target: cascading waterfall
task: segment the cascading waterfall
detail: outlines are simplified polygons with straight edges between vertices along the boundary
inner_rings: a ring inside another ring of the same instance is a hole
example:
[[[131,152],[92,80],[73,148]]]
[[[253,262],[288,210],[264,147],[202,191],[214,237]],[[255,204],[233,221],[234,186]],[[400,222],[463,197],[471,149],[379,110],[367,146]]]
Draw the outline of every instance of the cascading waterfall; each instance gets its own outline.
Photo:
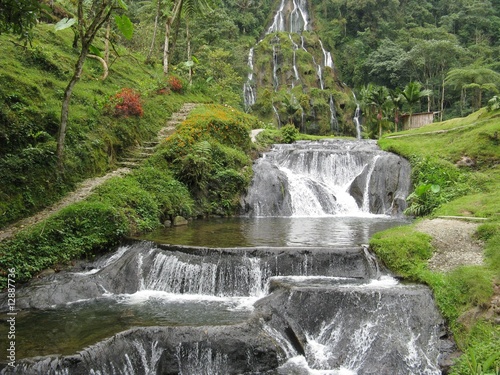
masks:
[[[382,270],[368,248],[357,243],[276,247],[270,246],[211,248],[201,246],[161,245],[145,241],[128,241],[111,255],[84,265],[83,270],[63,271],[38,280],[20,290],[16,298],[16,306],[27,311],[19,317],[19,331],[15,335],[22,335],[23,319],[36,321],[40,327],[28,331],[34,342],[46,342],[47,336],[37,337],[35,332],[46,324],[31,316],[30,308],[62,315],[50,321],[60,324],[70,319],[64,312],[70,311],[77,327],[96,335],[86,324],[105,319],[111,314],[116,331],[108,331],[109,320],[103,323],[103,336],[65,355],[20,356],[19,364],[2,368],[0,374],[99,375],[174,373],[186,375],[265,374],[410,374],[439,375],[440,348],[450,347],[450,342],[443,343],[443,321],[433,303],[432,294],[425,286],[401,284]],[[285,225],[299,235],[313,230],[315,216],[361,214],[363,220],[381,221],[386,215],[374,214],[374,207],[387,207],[380,197],[405,195],[404,189],[386,182],[396,180],[391,174],[410,180],[401,159],[378,150],[375,141],[331,141],[303,142],[292,145],[278,145],[255,164],[254,178],[246,203],[256,211],[257,204],[272,194],[269,205],[263,204],[259,213],[265,216],[281,216],[288,207],[291,218]],[[342,224],[327,217],[327,227],[316,234],[322,236]],[[99,307],[88,319],[79,313],[81,304],[87,306],[83,312]],[[72,330],[62,327],[62,336],[53,339],[58,345]],[[7,296],[0,298],[0,310],[8,307]],[[271,220],[264,224],[276,236]],[[50,335],[56,335],[57,327],[50,327]],[[148,312],[142,324],[139,315]],[[267,185],[255,184],[256,180],[265,181]]]
[[[344,141],[326,140],[322,142],[298,142],[293,145],[277,145],[254,165],[254,179],[243,203],[247,214],[251,216],[311,216],[340,215],[357,215],[399,213],[405,208],[404,199],[408,193],[409,164],[392,154],[382,152],[373,141]],[[382,160],[384,165],[391,166],[392,170],[388,169],[376,178],[373,174],[375,166],[381,164]],[[387,178],[394,183],[381,189],[382,179],[386,178],[385,174],[394,175],[396,178]]]
[[[247,81],[244,85],[244,96],[245,110],[248,111],[250,107],[254,105],[256,100],[256,96],[253,79],[253,62],[254,48],[251,48],[249,52],[248,58],[248,62],[249,72],[247,77]]]
[[[360,117],[361,113],[360,106],[358,102],[354,93],[353,92],[354,99],[356,103],[356,107],[354,116],[353,120],[355,125],[356,131],[356,137],[357,139],[361,139],[361,130]]]
[[[309,18],[306,0],[282,0],[273,18],[273,22],[267,30],[267,34],[282,32],[288,32],[288,36],[292,43],[293,53],[293,59],[292,63],[293,71],[293,78],[291,84],[291,88],[295,87],[296,83],[300,81],[300,77],[296,62],[296,50],[300,47],[292,40],[292,34],[300,34],[305,31],[310,31]],[[249,54],[248,63],[249,68],[252,73],[248,74],[247,80],[243,88],[243,92],[244,106],[247,111],[255,104],[256,100],[255,82],[253,82],[253,56],[254,50],[252,48]],[[320,63],[311,53],[312,62],[315,68],[318,79],[318,83],[321,89],[325,89],[323,73],[325,66],[333,69],[334,65],[331,53],[324,49],[323,44],[320,39],[320,46],[323,55]],[[279,41],[279,36],[277,35],[272,42],[273,46],[272,55],[273,88],[277,92],[281,83],[277,73],[279,69],[280,63],[278,58],[281,52],[277,49],[276,45]],[[301,34],[301,47],[306,52],[310,53],[305,46],[303,38]]]

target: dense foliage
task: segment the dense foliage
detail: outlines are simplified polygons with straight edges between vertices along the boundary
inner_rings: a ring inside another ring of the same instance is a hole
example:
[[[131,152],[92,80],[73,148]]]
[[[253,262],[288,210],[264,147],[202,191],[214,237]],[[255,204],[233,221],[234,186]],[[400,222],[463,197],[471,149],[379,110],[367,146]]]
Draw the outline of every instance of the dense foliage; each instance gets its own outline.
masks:
[[[191,117],[179,126],[179,131],[168,138],[142,166],[124,177],[115,177],[102,184],[84,201],[70,206],[39,224],[21,232],[12,239],[0,242],[0,289],[5,286],[6,269],[15,266],[19,283],[26,281],[47,267],[64,266],[68,261],[80,257],[91,257],[112,247],[125,235],[131,235],[155,229],[167,221],[172,222],[177,215],[189,218],[200,216],[233,214],[239,207],[239,197],[248,185],[251,175],[250,144],[249,131],[251,127],[258,124],[257,119],[229,107],[207,105],[197,108]]]

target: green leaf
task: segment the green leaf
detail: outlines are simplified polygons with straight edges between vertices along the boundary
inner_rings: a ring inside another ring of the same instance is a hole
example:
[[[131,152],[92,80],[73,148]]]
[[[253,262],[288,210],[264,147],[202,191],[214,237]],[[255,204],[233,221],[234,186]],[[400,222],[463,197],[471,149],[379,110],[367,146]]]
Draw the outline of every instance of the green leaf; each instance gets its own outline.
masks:
[[[72,18],[69,19],[65,17],[66,18],[61,19],[54,27],[55,31],[58,31],[63,30],[69,28],[75,24],[76,23],[76,19]]]
[[[133,34],[133,30],[134,28],[132,23],[129,18],[125,15],[120,16],[116,14],[115,19],[115,21],[118,28],[123,35],[126,39],[131,39]]]
[[[436,185],[435,184],[431,185],[431,190],[433,193],[437,193],[440,192],[440,185]]]
[[[199,60],[194,56],[192,56],[192,61],[197,64],[199,64]]]
[[[192,61],[187,61],[185,62],[184,63],[185,67],[192,67],[194,66],[194,62]]]
[[[128,10],[128,6],[126,4],[123,0],[117,0],[118,5],[123,9],[126,10]]]
[[[101,50],[96,47],[93,45],[91,45],[89,49],[90,53],[100,57],[102,57],[102,55]]]

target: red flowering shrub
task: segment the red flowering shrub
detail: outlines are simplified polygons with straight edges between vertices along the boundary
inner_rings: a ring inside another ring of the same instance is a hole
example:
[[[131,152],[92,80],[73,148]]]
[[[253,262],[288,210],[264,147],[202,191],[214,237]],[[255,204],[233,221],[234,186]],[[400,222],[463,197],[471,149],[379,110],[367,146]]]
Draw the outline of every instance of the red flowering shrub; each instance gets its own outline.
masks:
[[[141,117],[143,113],[142,105],[140,99],[140,94],[134,90],[129,88],[122,88],[118,93],[111,97],[111,105],[112,111],[114,116],[119,117],[125,117],[134,116]]]
[[[182,81],[177,77],[175,76],[170,76],[168,79],[168,84],[171,90],[177,93],[179,93],[182,91],[183,87]]]

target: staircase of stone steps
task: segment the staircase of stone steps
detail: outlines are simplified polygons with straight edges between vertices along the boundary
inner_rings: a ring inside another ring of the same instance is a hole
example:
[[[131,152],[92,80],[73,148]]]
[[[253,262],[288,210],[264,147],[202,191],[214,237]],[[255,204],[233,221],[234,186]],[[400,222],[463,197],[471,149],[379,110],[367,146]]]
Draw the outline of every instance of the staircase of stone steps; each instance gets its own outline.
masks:
[[[173,113],[170,119],[166,122],[166,126],[164,127],[158,132],[156,140],[145,142],[142,145],[132,148],[121,157],[118,160],[116,164],[120,167],[132,168],[136,168],[146,159],[153,154],[158,144],[174,132],[177,125],[183,122],[187,117],[191,110],[195,108],[198,105],[195,103],[185,103],[178,112]]]

